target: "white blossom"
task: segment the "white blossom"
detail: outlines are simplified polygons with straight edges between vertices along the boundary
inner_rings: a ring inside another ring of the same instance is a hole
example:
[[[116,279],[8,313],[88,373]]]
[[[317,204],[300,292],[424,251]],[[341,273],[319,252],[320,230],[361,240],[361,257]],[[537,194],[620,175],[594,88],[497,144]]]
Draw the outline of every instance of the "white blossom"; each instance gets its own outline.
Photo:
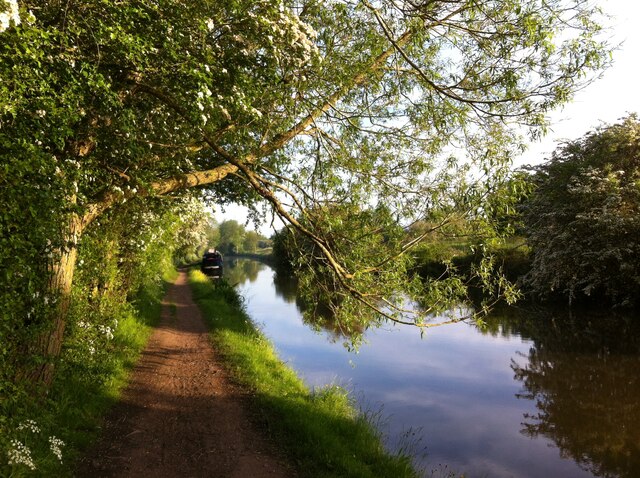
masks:
[[[3,2],[4,6],[4,10],[0,14],[0,34],[6,30],[11,26],[11,22],[13,21],[14,25],[19,25],[21,22],[19,12],[19,8],[16,0],[0,0],[0,6]]]
[[[37,469],[31,456],[31,452],[28,447],[19,441],[15,439],[11,441],[11,448],[7,451],[8,463],[9,465],[13,465],[22,464],[33,470]]]
[[[39,433],[40,429],[36,422],[33,420],[29,419],[24,422],[20,423],[20,424],[17,428],[18,431],[27,430],[31,431],[33,433]]]
[[[49,439],[50,448],[53,454],[57,457],[60,462],[62,462],[62,453],[61,446],[62,448],[65,444],[62,440],[55,437],[56,436],[50,436]]]

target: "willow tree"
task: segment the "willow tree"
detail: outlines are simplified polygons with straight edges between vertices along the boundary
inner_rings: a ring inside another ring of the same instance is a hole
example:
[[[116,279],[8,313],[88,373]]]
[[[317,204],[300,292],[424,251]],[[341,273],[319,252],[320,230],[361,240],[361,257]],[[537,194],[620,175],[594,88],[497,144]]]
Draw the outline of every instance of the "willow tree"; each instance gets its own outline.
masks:
[[[599,13],[584,0],[369,0],[216,0],[192,2],[138,0],[67,2],[57,0],[5,1],[0,26],[0,126],[2,199],[7,206],[2,217],[4,279],[40,288],[30,257],[49,257],[46,278],[50,295],[57,298],[54,309],[29,325],[41,331],[29,349],[46,357],[31,379],[50,380],[49,359],[57,355],[63,338],[68,295],[76,260],[76,246],[87,227],[99,227],[99,216],[134,198],[170,197],[197,186],[211,202],[267,203],[285,221],[311,240],[347,311],[357,311],[362,302],[395,320],[406,321],[389,295],[403,279],[403,256],[420,239],[398,235],[398,227],[427,217],[436,232],[462,215],[483,221],[480,202],[521,145],[518,124],[535,136],[544,131],[546,112],[563,103],[606,63],[608,47],[597,40]],[[383,208],[385,220],[378,224],[369,222],[369,208]],[[384,238],[375,250],[362,247],[372,235]],[[342,205],[349,214],[327,215],[334,205]],[[364,230],[348,226],[354,217]],[[13,294],[19,285],[4,288]],[[385,281],[375,280],[385,270]]]

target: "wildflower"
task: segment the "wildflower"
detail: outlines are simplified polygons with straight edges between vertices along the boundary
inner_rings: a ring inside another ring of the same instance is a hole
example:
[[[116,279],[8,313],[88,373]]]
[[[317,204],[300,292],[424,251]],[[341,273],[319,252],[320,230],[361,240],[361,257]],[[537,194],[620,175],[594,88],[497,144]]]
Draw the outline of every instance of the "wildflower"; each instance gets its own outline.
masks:
[[[98,328],[101,333],[105,335],[108,340],[112,340],[114,337],[111,327],[102,325],[99,325]]]
[[[56,436],[50,436],[49,439],[50,448],[52,452],[58,459],[62,464],[62,453],[61,446],[62,448],[65,444],[62,440],[55,437]]]
[[[22,464],[33,470],[37,469],[31,455],[29,448],[19,441],[15,439],[11,441],[11,448],[7,451],[8,460],[8,464],[12,465]]]
[[[33,433],[39,433],[40,429],[37,424],[34,420],[29,419],[24,422],[21,423],[17,428],[18,431],[26,430],[30,430]]]

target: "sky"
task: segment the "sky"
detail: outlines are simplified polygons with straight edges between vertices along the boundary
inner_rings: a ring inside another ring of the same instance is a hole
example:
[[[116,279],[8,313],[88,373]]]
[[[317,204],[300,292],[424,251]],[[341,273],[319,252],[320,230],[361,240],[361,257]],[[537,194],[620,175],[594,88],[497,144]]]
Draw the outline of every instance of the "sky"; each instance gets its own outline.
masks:
[[[552,152],[562,140],[575,140],[602,123],[612,123],[632,112],[640,112],[640,88],[638,82],[640,75],[640,26],[637,21],[640,16],[640,0],[596,0],[597,4],[607,13],[612,16],[608,23],[610,30],[605,34],[612,45],[622,44],[613,54],[613,66],[604,72],[601,77],[576,94],[573,101],[549,115],[551,124],[548,135],[539,142],[530,144],[528,151],[515,161],[515,166],[540,163],[550,156]],[[215,211],[213,216],[219,221],[234,219],[241,223],[246,221],[246,209],[230,205],[225,212]],[[273,231],[266,225],[258,230],[269,237]]]
[[[612,17],[610,21],[611,31],[606,33],[611,35],[611,45],[623,44],[613,53],[613,66],[604,72],[602,76],[576,95],[573,101],[562,109],[551,114],[551,128],[547,136],[539,143],[531,144],[529,150],[516,161],[516,165],[540,163],[556,148],[559,140],[568,139],[578,139],[586,133],[602,123],[614,123],[628,113],[636,112],[640,113],[640,90],[637,85],[640,72],[640,28],[637,21],[640,16],[640,3],[636,0],[597,0],[600,7]]]

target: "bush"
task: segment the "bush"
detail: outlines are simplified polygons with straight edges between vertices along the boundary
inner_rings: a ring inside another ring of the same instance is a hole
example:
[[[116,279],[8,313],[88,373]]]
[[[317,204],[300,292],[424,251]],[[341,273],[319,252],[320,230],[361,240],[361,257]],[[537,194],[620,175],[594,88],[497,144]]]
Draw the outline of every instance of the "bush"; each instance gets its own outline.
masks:
[[[571,300],[587,297],[605,297],[610,303],[620,306],[637,305],[640,297],[640,123],[634,114],[617,124],[601,127],[577,140],[569,142],[554,152],[550,160],[534,169],[532,180],[537,188],[523,207],[527,240],[532,249],[532,269],[526,279],[527,286],[537,295],[543,297],[559,294]]]

